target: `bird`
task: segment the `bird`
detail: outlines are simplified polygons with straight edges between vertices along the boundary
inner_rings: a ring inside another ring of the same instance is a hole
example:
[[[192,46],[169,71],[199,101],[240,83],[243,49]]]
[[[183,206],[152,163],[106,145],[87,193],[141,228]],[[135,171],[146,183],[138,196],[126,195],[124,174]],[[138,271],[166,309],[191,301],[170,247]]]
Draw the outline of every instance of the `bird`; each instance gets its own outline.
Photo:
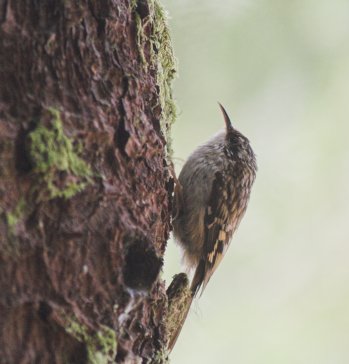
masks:
[[[225,123],[225,130],[220,132],[211,139],[199,147],[189,156],[180,173],[176,185],[174,195],[173,229],[175,241],[182,247],[185,266],[194,272],[190,287],[191,296],[183,322],[179,324],[178,329],[169,342],[169,350],[171,351],[181,330],[193,299],[200,291],[201,295],[220,263],[229,246],[230,242],[244,215],[248,204],[252,187],[255,180],[257,169],[256,157],[248,139],[232,125],[231,121],[224,107],[219,103]]]

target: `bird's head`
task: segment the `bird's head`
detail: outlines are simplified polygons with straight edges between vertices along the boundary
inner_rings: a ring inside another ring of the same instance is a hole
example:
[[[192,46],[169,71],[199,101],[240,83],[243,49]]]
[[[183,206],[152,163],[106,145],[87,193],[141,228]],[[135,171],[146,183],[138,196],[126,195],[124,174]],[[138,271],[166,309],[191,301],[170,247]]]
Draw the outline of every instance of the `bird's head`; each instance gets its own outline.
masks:
[[[223,114],[226,127],[226,134],[225,141],[227,146],[227,150],[231,157],[250,164],[256,168],[256,164],[255,155],[250,145],[249,139],[236,129],[232,125],[231,121],[224,107],[219,103],[219,105]]]

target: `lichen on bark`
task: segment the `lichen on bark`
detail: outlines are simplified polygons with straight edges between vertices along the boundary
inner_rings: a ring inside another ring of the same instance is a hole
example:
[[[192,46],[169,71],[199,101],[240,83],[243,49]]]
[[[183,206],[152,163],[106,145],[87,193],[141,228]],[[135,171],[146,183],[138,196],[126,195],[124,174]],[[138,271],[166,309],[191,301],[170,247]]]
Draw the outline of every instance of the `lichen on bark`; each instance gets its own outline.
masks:
[[[29,133],[26,140],[28,155],[33,168],[32,172],[35,176],[36,182],[34,186],[37,202],[61,197],[67,199],[82,191],[86,186],[92,182],[92,171],[86,162],[78,156],[78,146],[74,146],[72,141],[65,135],[61,118],[59,111],[53,108],[48,108],[48,125],[44,125],[40,120],[36,125],[34,130]]]
[[[137,41],[141,60],[145,68],[154,67],[157,69],[156,76],[156,80],[159,90],[158,96],[161,109],[161,125],[167,141],[167,149],[169,160],[172,156],[171,138],[170,129],[176,118],[176,106],[173,98],[172,87],[172,83],[176,75],[177,69],[177,65],[172,46],[168,24],[167,13],[158,0],[148,0],[149,12],[149,17],[143,20],[137,11],[137,5],[142,2],[135,1],[133,5],[135,10],[135,15],[137,31]],[[150,42],[150,58],[147,62],[144,52],[144,42]],[[143,29],[151,23],[152,29],[150,33]]]
[[[96,333],[91,330],[75,318],[71,317],[65,317],[64,327],[67,333],[71,335],[80,342],[84,343],[86,347],[88,364],[109,364],[113,362],[117,351],[117,340],[115,332],[113,330],[106,326],[101,325]]]

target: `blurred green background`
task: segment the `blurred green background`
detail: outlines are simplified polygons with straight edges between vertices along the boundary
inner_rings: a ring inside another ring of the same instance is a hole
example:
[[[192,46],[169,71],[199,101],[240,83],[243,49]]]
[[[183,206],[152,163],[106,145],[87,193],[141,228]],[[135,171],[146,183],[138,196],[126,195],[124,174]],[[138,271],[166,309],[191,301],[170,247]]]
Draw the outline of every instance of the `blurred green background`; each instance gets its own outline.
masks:
[[[225,258],[211,280],[201,299],[194,303],[184,328],[171,357],[174,364],[198,363],[267,364],[349,364],[349,53],[349,0],[301,0],[287,1],[265,0],[175,0],[162,0],[169,13],[175,52],[179,65],[179,76],[175,83],[175,95],[180,112],[172,133],[176,168],[178,173],[189,153],[223,127],[223,119],[217,105],[217,99],[225,105],[236,127],[248,136],[257,155],[259,170],[248,210]],[[164,275],[168,284],[173,274],[181,271],[179,248],[171,241],[167,250]]]

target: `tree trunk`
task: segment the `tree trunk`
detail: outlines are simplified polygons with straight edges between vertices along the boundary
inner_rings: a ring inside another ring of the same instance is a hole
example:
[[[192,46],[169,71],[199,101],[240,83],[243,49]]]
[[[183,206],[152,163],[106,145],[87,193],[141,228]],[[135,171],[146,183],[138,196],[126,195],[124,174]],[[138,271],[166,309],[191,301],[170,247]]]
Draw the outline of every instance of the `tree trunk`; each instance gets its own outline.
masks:
[[[170,217],[173,182],[169,159],[167,134],[175,115],[170,85],[174,74],[174,61],[164,12],[156,0],[48,0],[0,0],[0,235],[0,363],[141,363],[165,361],[167,298],[163,281],[159,277],[170,228]]]

